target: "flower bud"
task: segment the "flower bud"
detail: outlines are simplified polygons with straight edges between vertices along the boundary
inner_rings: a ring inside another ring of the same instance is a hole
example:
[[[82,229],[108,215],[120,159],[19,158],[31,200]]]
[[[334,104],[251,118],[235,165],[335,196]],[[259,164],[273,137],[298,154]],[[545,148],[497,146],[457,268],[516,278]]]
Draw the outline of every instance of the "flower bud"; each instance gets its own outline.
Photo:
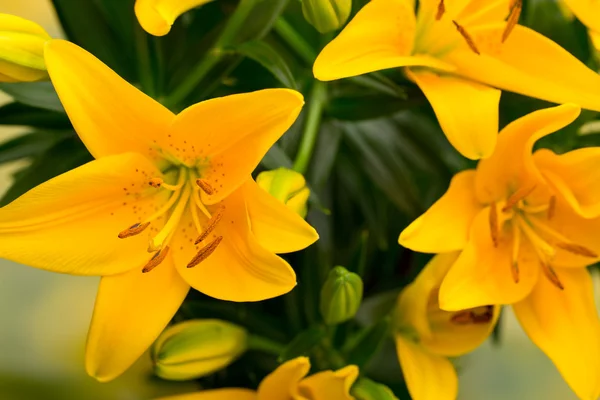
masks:
[[[341,323],[354,317],[362,301],[363,289],[363,283],[361,279],[357,274],[350,272],[343,267],[337,265],[330,273],[321,291],[320,306],[320,311],[325,322],[330,325]]]
[[[228,322],[214,319],[203,319],[186,321],[167,328],[156,341],[151,351],[155,374],[162,378],[172,380],[186,380],[193,379],[208,375],[227,366],[247,350],[247,334],[246,330]]]
[[[305,19],[321,33],[326,33],[341,28],[347,20],[350,14],[352,7],[352,0],[302,0],[302,8]]]
[[[42,27],[33,22],[13,15],[5,14],[0,14],[0,82],[27,82],[45,79],[48,77],[44,60],[44,44],[51,38]]]
[[[302,174],[292,170],[284,168],[263,172],[258,175],[256,181],[261,188],[268,192],[274,197],[284,203],[289,208],[304,218],[307,212],[307,201],[310,195],[310,191],[306,186],[306,181]]]
[[[371,380],[367,378],[361,377],[352,387],[351,393],[355,398],[357,400],[399,400],[394,394],[388,387],[384,385]]]

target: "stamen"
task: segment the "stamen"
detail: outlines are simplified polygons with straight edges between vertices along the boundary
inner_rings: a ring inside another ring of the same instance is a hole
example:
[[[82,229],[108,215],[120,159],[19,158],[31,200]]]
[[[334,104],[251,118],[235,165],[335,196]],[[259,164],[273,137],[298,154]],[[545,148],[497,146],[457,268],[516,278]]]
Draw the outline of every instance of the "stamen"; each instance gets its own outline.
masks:
[[[492,241],[494,245],[494,247],[498,247],[499,241],[499,236],[498,217],[496,204],[494,201],[490,206],[489,221],[491,236]]]
[[[507,24],[503,33],[502,38],[502,44],[507,40],[515,26],[516,26],[519,20],[522,9],[522,0],[513,0],[510,10],[510,13],[507,20]]]
[[[445,7],[444,0],[440,0],[440,2],[438,5],[436,17],[435,16],[436,20],[440,20],[443,16],[446,10],[445,11]]]
[[[176,203],[180,196],[180,192],[176,191],[163,206],[157,211],[144,221],[148,222],[152,221],[160,217],[164,214],[171,209],[172,206]],[[185,181],[187,174],[185,170],[186,169],[182,169],[176,186],[182,186]]]
[[[547,215],[548,220],[551,220],[553,217],[555,212],[556,204],[556,196],[551,196],[549,202],[548,214]]]
[[[202,202],[199,195],[198,191],[196,189],[193,194],[193,198],[196,205],[203,213],[207,218],[211,218],[212,217],[210,213],[206,207]]]
[[[208,258],[216,249],[221,242],[223,238],[221,235],[212,241],[201,249],[192,260],[188,263],[187,268],[192,268],[196,266]]]
[[[479,55],[480,55],[480,53],[473,40],[464,27],[463,27],[454,20],[452,21],[456,27],[458,31],[463,37],[472,51]]]
[[[529,224],[529,220],[526,221],[522,218],[516,218],[515,221],[520,224],[518,225],[531,243],[541,260],[546,256],[550,258],[554,257],[555,253],[555,249],[535,232]]]
[[[155,188],[160,188],[161,186],[164,182],[164,180],[160,178],[153,178],[149,180],[149,185]]]
[[[157,250],[155,249],[160,249],[167,239],[171,237],[179,223],[188,203],[192,191],[188,184],[184,190],[175,208],[171,214],[168,220],[161,230],[150,242],[148,249],[149,253]]]
[[[520,272],[518,262],[519,251],[520,247],[521,235],[521,231],[517,225],[516,221],[513,221],[512,226],[513,234],[513,238],[511,272],[514,283],[519,283],[520,279]]]
[[[549,264],[542,262],[541,263],[541,267],[543,272],[552,284],[561,290],[565,290],[563,285],[560,281],[555,271]]]
[[[207,223],[207,225],[203,231],[200,235],[196,240],[194,244],[198,244],[204,240],[210,235],[222,218],[224,213],[225,208],[224,206],[220,206],[216,213],[211,217]]]
[[[164,249],[160,250],[153,255],[153,256],[143,268],[142,270],[143,274],[151,271],[156,267],[163,262],[169,251],[169,246],[166,246]]]
[[[150,224],[150,222],[149,222],[141,224],[137,223],[135,224],[123,231],[118,234],[118,238],[122,239],[137,235],[143,232]]]
[[[214,193],[214,188],[210,185],[208,181],[204,179],[199,178],[196,180],[196,184],[200,187],[200,189],[206,193],[206,194],[211,195]]]
[[[571,243],[560,242],[555,245],[559,248],[578,255],[591,258],[597,258],[598,254],[587,248],[583,246],[577,244]]]
[[[180,189],[183,185],[185,181],[180,181],[175,185],[173,185],[165,183],[163,179],[159,178],[153,178],[149,180],[149,185],[156,188],[161,188],[166,189],[172,191],[176,191]]]
[[[481,324],[488,323],[492,320],[493,316],[493,306],[485,306],[485,309],[483,313],[477,313],[480,311],[481,307],[475,309],[458,312],[451,317],[451,322],[459,325],[476,324]]]
[[[527,188],[522,188],[513,193],[507,200],[505,205],[502,209],[503,213],[509,210],[515,206],[521,200],[525,198],[534,191],[534,190],[536,186],[534,184],[534,186]]]

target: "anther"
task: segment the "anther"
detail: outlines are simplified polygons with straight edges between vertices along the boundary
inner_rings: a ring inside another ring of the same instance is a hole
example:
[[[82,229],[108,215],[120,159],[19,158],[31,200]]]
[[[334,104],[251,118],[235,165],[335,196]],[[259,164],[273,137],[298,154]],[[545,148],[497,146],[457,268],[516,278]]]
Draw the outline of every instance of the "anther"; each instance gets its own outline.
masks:
[[[483,313],[476,312],[482,307],[475,309],[464,311],[459,312],[455,314],[451,317],[451,322],[459,325],[476,324],[481,324],[488,323],[492,320],[493,316],[493,306],[487,305]]]
[[[515,283],[519,283],[520,279],[520,272],[518,264],[518,262],[512,262],[511,265],[511,272],[513,280]]]
[[[468,45],[472,51],[479,55],[481,54],[477,47],[475,43],[464,27],[463,27],[454,20],[452,21],[456,27],[458,31],[463,37]]]
[[[213,187],[209,184],[207,180],[199,178],[200,179],[196,179],[196,183],[200,188],[200,189],[206,193],[206,194],[211,195],[215,192],[214,191]]]
[[[587,248],[583,246],[576,244],[571,243],[557,242],[556,247],[581,256],[592,258],[597,258],[598,254]]]
[[[143,273],[147,273],[151,271],[156,267],[163,262],[169,251],[169,246],[166,246],[165,248],[155,253],[153,256],[143,268],[142,271]]]
[[[148,222],[143,224],[137,223],[135,224],[123,231],[118,234],[118,238],[122,239],[137,235],[144,231],[150,224],[150,222]]]
[[[499,243],[499,237],[498,216],[496,204],[495,202],[490,205],[489,222],[490,227],[491,237],[494,247],[498,247]]]
[[[192,260],[188,263],[187,268],[192,268],[196,266],[205,260],[216,250],[218,246],[221,242],[223,238],[221,235],[212,241],[201,249]]]
[[[200,235],[193,244],[197,244],[205,240],[212,232],[223,217],[225,206],[220,206],[216,213],[214,213],[212,217],[208,221],[206,226]]]
[[[511,209],[521,200],[525,198],[535,190],[536,186],[535,185],[528,188],[522,188],[513,193],[507,200],[505,205],[502,209],[503,213]]]
[[[519,20],[522,9],[522,0],[514,0],[511,5],[510,12],[507,20],[507,24],[503,33],[502,38],[502,44],[507,40],[515,26],[516,26]]]
[[[555,196],[551,196],[549,202],[549,206],[548,210],[547,215],[548,220],[551,220],[553,217],[555,212],[556,204],[556,198]]]
[[[542,270],[547,279],[555,286],[561,290],[565,290],[563,285],[560,281],[555,271],[549,264],[541,262],[541,266]]]
[[[164,182],[163,179],[159,178],[153,178],[149,180],[149,185],[155,188],[160,188]]]
[[[445,7],[444,0],[440,0],[440,3],[438,4],[437,13],[435,18],[436,20],[440,20],[443,16],[446,10],[445,11]]]

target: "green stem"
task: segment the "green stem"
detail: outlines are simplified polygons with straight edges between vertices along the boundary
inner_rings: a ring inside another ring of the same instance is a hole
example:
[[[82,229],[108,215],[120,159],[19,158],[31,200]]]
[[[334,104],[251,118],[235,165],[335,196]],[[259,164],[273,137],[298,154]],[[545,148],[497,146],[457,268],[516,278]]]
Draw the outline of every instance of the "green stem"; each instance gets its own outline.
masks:
[[[256,4],[258,0],[241,0],[233,15],[231,16],[219,37],[203,59],[187,77],[171,94],[166,100],[166,105],[170,107],[177,105],[183,102],[188,95],[194,91],[197,86],[206,76],[211,70],[222,58],[226,53],[225,48],[231,45],[237,34]]]
[[[247,344],[248,350],[252,350],[261,351],[275,356],[279,356],[285,348],[285,345],[267,338],[258,335],[250,334],[247,340]]]
[[[327,88],[325,83],[320,81],[314,81],[313,87],[309,99],[309,107],[305,126],[299,150],[294,163],[293,169],[303,174],[306,172],[316,143],[317,135],[319,130],[323,112],[327,99]]]
[[[315,50],[311,46],[302,36],[298,34],[292,26],[281,16],[274,24],[274,29],[276,33],[286,41],[307,64],[312,65],[315,60],[317,55]]]

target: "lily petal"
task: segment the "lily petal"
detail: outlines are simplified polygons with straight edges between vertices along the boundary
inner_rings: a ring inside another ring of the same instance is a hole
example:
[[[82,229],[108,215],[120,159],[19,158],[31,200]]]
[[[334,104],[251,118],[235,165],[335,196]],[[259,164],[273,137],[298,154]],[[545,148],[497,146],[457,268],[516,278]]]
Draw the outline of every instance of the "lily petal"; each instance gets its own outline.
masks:
[[[191,393],[179,395],[164,397],[155,400],[257,400],[257,394],[253,390],[238,388],[226,388],[224,389],[208,390],[195,393]]]
[[[430,353],[416,343],[400,335],[396,335],[395,339],[398,356],[409,392],[413,399],[424,400],[455,400],[458,393],[458,380],[455,369],[449,360],[444,357]]]
[[[120,273],[136,267],[146,261],[147,238],[141,234],[124,240],[118,238],[118,234],[140,220],[134,212],[152,209],[163,200],[152,195],[153,191],[148,191],[147,175],[160,177],[161,173],[146,158],[134,153],[126,153],[93,161],[50,180],[34,188],[0,210],[0,257],[35,267],[62,273],[82,275],[108,275]]]
[[[62,40],[51,40],[46,44],[45,59],[51,80],[70,119],[79,136],[92,155],[96,158],[126,152],[135,152],[145,155],[151,159],[157,159],[162,157],[156,146],[163,146],[163,141],[168,128],[175,117],[170,111],[124,80],[90,53],[72,43]]]
[[[554,363],[568,384],[581,399],[596,400],[600,394],[600,340],[600,326],[594,301],[592,284],[589,272],[584,269],[557,269],[556,272],[565,289],[561,291],[546,279],[541,278],[529,297],[514,305],[515,313],[525,331],[531,339]]]
[[[260,244],[268,250],[275,253],[285,253],[297,251],[306,248],[320,238],[315,229],[302,218],[281,202],[259,187],[253,180],[249,179],[242,187],[250,220],[250,224],[252,232]]]
[[[456,66],[456,74],[505,90],[561,104],[570,102],[578,104],[583,108],[600,111],[600,75],[590,69],[557,44],[544,36],[528,28],[519,25],[515,26],[509,38],[502,45],[500,41],[505,24],[493,25],[472,32],[475,41],[483,54],[479,55],[467,49],[458,50],[447,55],[444,60]]]
[[[454,251],[463,249],[468,242],[470,228],[474,218],[483,207],[478,203],[474,196],[475,170],[467,170],[455,175],[446,193],[423,214],[407,227],[401,234],[398,242],[403,246],[416,251],[430,253],[441,253]]]
[[[174,22],[180,15],[194,8],[196,8],[213,0],[136,0],[135,7],[135,13],[140,24],[145,31],[156,36],[163,36],[169,33]]]
[[[358,366],[350,365],[336,371],[324,371],[310,376],[300,382],[299,387],[299,391],[311,400],[354,400],[354,397],[350,395],[350,389],[357,378],[359,374]]]
[[[510,5],[513,0],[471,0],[461,11],[456,18],[462,26],[468,27],[487,24],[503,20],[507,17],[510,11]]]
[[[600,16],[600,3],[595,0],[563,0],[579,20],[591,30],[598,32],[600,32],[600,18],[597,16]]]
[[[306,357],[299,357],[283,363],[273,372],[263,379],[258,388],[258,400],[287,399],[291,398],[295,399],[299,397],[298,384],[308,373],[310,369],[310,360]]]
[[[487,158],[491,155],[495,148],[498,131],[498,110],[501,92],[500,90],[461,78],[447,75],[441,75],[432,71],[416,69],[407,69],[407,76],[415,81],[427,97],[433,108],[440,124],[450,143],[464,156],[471,159]],[[460,102],[455,100],[460,98]]]
[[[178,157],[183,161],[195,162],[197,158],[206,159],[207,163],[200,172],[203,178],[215,189],[213,195],[202,192],[202,199],[205,204],[214,204],[222,200],[246,181],[249,176],[272,145],[283,135],[296,119],[303,105],[303,96],[296,91],[284,89],[268,89],[250,93],[238,94],[209,100],[191,106],[178,115],[173,126],[169,144],[170,148],[188,148],[192,152],[178,153]]]
[[[184,279],[193,287],[201,292],[214,298],[231,301],[259,301],[285,294],[294,288],[296,281],[295,272],[286,261],[261,246],[250,230],[249,221],[242,189],[240,189],[221,202],[225,209],[221,220],[214,229],[214,233],[198,246],[192,245],[195,237],[181,229],[174,235],[172,248],[177,268]],[[214,252],[196,266],[190,268],[186,267],[200,248],[220,236],[224,237]],[[182,226],[193,227],[193,218],[189,215],[182,220]]]
[[[174,267],[171,258],[167,257],[165,261],[149,273],[142,273],[141,269],[142,265],[135,265],[136,269],[123,274],[102,278],[99,288],[88,338],[86,352],[86,367],[88,374],[102,382],[109,381],[120,375],[140,357],[160,334],[175,314],[183,301],[189,289],[189,285],[181,278]]]
[[[558,155],[549,150],[538,150],[534,155],[535,164],[542,172],[551,185],[555,188],[575,211],[584,218],[594,218],[600,216],[600,168],[600,147],[579,149]]]
[[[317,58],[313,68],[314,75],[318,80],[327,81],[364,74],[370,72],[404,66],[428,66],[452,71],[453,67],[427,55],[421,55],[411,56],[416,33],[416,21],[413,8],[410,1],[402,0],[373,0],[365,5],[348,24],[340,34],[324,48]]]
[[[501,232],[498,247],[494,246],[490,230],[489,215],[490,209],[486,208],[479,213],[474,221],[467,245],[442,282],[439,295],[440,308],[447,311],[456,311],[494,304],[511,304],[521,300],[529,294],[538,279],[539,271],[538,259],[534,251],[527,242],[521,244],[518,259],[518,265],[520,273],[520,279],[518,283],[514,281],[511,273],[512,265],[512,236],[508,228]]]
[[[532,150],[534,143],[541,138],[566,126],[575,120],[580,115],[580,108],[573,104],[566,104],[536,111],[509,124],[500,132],[495,151],[490,158],[482,160],[478,163],[475,184],[477,199],[482,203],[490,203],[506,197],[512,193],[507,193],[507,187],[514,191],[535,185],[543,179],[533,161]]]

